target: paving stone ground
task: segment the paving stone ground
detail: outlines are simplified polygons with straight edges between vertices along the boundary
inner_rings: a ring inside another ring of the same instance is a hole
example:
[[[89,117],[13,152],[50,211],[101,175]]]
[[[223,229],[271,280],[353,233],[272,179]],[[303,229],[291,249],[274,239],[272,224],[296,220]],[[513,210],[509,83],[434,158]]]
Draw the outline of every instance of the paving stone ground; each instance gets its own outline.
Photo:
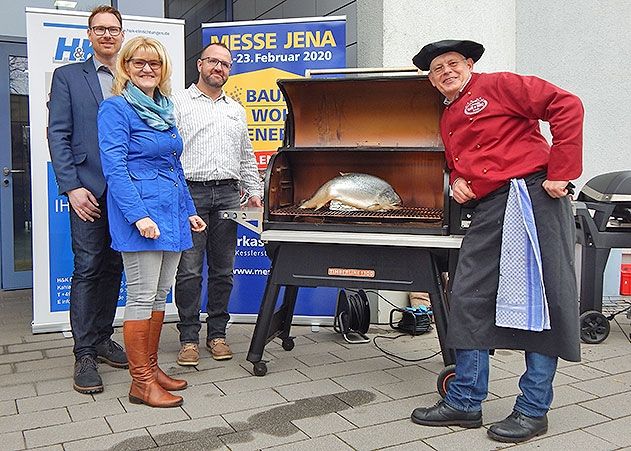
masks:
[[[380,341],[385,351],[421,362],[407,362],[383,353],[371,343],[351,345],[329,327],[320,327],[317,333],[304,326],[292,328],[296,347],[288,353],[275,341],[266,347],[267,376],[255,377],[246,356],[254,325],[232,323],[227,334],[235,355],[231,361],[215,362],[204,348],[198,368],[182,368],[175,363],[178,347],[177,330],[173,324],[165,324],[160,349],[160,364],[167,373],[188,379],[190,387],[181,393],[185,401],[181,408],[159,409],[130,404],[127,398],[130,380],[128,371],[99,366],[106,390],[102,394],[82,395],[72,390],[72,340],[59,333],[31,334],[31,290],[0,293],[0,450],[36,449],[41,450],[244,450],[492,450],[509,448],[551,450],[631,450],[631,321],[621,314],[611,324],[611,334],[602,344],[582,346],[582,363],[560,362],[548,434],[520,446],[496,443],[487,438],[486,427],[510,414],[523,364],[521,353],[501,350],[492,359],[490,394],[483,407],[484,425],[481,429],[467,430],[455,427],[430,428],[413,424],[408,417],[415,407],[432,404],[440,399],[436,391],[436,379],[443,366],[435,331],[421,336]],[[387,326],[372,326],[368,335],[395,335]],[[120,327],[113,338],[122,343]]]

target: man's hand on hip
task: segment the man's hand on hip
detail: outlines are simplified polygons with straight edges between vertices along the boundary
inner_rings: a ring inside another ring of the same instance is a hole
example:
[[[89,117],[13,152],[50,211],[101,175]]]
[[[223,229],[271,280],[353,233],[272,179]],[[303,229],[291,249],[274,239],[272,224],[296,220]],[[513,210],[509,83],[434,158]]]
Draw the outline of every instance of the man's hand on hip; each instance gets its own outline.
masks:
[[[73,209],[82,221],[94,222],[94,220],[100,218],[100,210],[98,202],[94,195],[88,190],[85,188],[81,187],[69,191],[66,193]]]
[[[569,181],[557,181],[545,180],[542,185],[550,197],[555,198],[559,198],[564,197],[569,194],[567,189]]]

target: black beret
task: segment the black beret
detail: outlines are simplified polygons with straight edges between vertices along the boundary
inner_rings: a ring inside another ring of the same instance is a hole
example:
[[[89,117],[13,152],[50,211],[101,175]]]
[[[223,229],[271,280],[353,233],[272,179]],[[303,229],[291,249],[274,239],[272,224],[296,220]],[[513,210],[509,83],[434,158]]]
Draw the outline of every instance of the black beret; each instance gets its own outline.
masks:
[[[472,41],[464,40],[443,40],[425,45],[413,59],[413,64],[423,71],[428,71],[431,61],[435,58],[445,53],[452,52],[456,52],[461,54],[466,58],[471,58],[474,62],[478,61],[484,52],[484,47],[480,44]]]

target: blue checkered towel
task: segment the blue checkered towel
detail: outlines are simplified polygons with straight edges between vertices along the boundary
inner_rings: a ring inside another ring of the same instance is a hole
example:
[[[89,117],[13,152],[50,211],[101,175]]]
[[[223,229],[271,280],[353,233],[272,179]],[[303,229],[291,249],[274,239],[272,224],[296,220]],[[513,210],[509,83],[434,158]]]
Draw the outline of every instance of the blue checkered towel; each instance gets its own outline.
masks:
[[[496,301],[496,326],[540,332],[545,329],[550,329],[549,313],[543,278],[541,253],[535,223],[531,201],[524,179],[512,179],[506,207],[503,227],[499,283]]]

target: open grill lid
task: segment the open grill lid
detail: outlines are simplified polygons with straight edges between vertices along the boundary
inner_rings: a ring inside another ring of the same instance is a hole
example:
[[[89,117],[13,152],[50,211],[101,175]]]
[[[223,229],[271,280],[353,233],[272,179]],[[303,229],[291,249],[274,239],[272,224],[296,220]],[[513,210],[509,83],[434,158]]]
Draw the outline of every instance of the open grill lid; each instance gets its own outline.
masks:
[[[443,107],[440,95],[425,76],[413,75],[409,76],[387,77],[382,76],[362,77],[280,79],[277,83],[286,101],[288,110],[283,147],[287,149],[336,149],[381,148],[387,149],[424,148],[443,148],[438,125]]]

